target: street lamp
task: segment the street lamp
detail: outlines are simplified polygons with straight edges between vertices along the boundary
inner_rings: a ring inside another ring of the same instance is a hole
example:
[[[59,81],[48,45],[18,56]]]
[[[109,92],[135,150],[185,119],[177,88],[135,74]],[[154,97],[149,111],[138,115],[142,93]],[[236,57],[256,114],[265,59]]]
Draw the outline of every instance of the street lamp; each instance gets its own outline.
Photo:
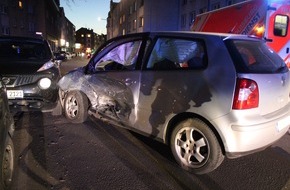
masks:
[[[98,17],[97,20],[100,21],[106,21],[108,20],[100,17]],[[102,33],[102,29],[100,32]]]
[[[108,20],[100,17],[99,17],[98,16],[98,21],[104,20]]]

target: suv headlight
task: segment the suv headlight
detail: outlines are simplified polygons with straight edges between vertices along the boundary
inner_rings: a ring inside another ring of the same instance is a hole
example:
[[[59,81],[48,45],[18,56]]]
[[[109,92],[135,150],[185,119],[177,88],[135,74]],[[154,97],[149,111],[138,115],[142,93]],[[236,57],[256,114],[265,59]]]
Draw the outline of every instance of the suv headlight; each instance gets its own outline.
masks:
[[[51,60],[47,62],[39,69],[38,70],[37,72],[43,71],[48,69],[54,67],[54,64]]]
[[[40,83],[38,83],[40,88],[44,90],[48,89],[51,85],[52,82],[51,81],[49,78],[43,78],[38,82]]]

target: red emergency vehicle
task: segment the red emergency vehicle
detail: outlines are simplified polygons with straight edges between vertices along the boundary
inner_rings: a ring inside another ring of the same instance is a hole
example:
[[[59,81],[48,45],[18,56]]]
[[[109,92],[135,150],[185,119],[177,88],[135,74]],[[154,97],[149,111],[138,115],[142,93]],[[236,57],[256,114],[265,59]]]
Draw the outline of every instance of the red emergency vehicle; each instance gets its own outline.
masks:
[[[191,30],[196,31],[214,32],[243,34],[250,35],[254,35],[265,38],[267,40],[267,44],[281,56],[290,69],[290,36],[289,32],[290,28],[289,26],[290,8],[290,0],[249,0],[220,9],[208,12],[198,15],[191,26]]]

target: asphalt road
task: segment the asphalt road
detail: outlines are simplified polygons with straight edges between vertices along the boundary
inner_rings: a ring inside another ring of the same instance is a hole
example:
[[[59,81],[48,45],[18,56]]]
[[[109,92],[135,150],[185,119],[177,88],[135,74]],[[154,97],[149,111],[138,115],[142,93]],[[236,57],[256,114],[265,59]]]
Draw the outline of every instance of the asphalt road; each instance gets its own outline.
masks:
[[[40,190],[51,189],[55,190],[130,189],[175,189],[230,190],[234,189],[239,190],[285,190],[290,189],[290,135],[286,135],[271,147],[261,152],[231,160],[226,159],[218,169],[206,175],[193,175],[182,170],[175,162],[168,147],[160,143],[131,132],[127,130],[109,125],[92,118],[82,124],[71,124],[62,116],[53,116],[49,113],[34,112],[26,113],[20,112],[15,115],[16,129],[14,139],[16,155],[16,169],[12,189],[27,190]],[[63,67],[73,68],[77,65],[84,65],[85,60],[77,58],[63,63]]]

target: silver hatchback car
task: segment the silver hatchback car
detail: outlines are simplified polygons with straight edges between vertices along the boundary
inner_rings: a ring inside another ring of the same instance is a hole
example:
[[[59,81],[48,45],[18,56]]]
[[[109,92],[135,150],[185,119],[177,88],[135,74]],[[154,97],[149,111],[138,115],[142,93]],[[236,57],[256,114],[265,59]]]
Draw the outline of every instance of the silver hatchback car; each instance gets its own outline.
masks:
[[[116,125],[127,128],[161,141],[169,145],[176,160],[185,170],[200,174],[212,171],[220,165],[225,157],[234,158],[264,149],[282,137],[287,132],[290,122],[290,111],[289,94],[290,90],[289,71],[282,59],[259,39],[252,37],[237,35],[206,33],[180,32],[154,32],[127,35],[111,39],[97,51],[85,67],[76,69],[67,74],[59,81],[61,102],[67,119],[74,123],[84,122],[89,114]]]

